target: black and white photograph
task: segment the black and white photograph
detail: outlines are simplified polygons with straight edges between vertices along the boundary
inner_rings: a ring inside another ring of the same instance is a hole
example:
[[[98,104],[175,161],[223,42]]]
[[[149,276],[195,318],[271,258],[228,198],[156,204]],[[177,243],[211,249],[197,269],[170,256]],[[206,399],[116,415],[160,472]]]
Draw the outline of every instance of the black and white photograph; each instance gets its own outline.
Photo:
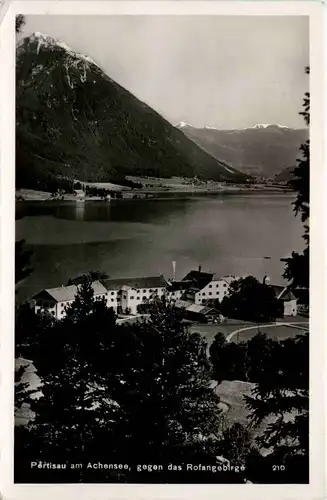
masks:
[[[311,460],[309,441],[311,308],[309,252],[310,180],[310,127],[311,72],[309,15],[81,15],[15,14],[15,257],[14,314],[14,408],[13,480],[15,484],[119,483],[142,484],[260,484],[309,485]]]

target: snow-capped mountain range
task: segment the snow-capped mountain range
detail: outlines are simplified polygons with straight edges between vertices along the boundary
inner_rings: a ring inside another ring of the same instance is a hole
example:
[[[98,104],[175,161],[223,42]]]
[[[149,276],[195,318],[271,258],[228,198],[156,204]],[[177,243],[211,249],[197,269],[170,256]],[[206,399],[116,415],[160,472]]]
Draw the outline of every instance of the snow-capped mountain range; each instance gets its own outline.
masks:
[[[293,167],[297,164],[296,160],[301,156],[299,149],[301,144],[309,138],[308,129],[294,129],[285,125],[275,124],[257,124],[251,127],[228,130],[209,126],[195,127],[182,121],[175,126],[197,144],[215,157],[220,159],[240,170],[251,175],[271,177],[278,174],[286,168]]]
[[[275,124],[255,124],[254,126],[242,128],[234,129],[220,129],[216,127],[206,125],[202,128],[209,130],[216,130],[220,131],[225,130],[241,130],[262,129],[266,129],[270,127],[284,129],[289,129],[291,128],[285,125]],[[175,126],[180,129],[187,127],[195,128],[197,129],[201,129],[201,127],[195,127],[183,121],[179,121]]]

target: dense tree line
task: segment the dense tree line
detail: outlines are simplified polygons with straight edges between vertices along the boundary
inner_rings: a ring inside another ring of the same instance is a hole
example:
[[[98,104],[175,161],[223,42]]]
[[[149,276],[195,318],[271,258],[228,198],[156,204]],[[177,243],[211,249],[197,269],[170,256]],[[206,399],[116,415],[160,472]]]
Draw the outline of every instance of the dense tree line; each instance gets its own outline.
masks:
[[[294,480],[294,472],[299,466],[305,483],[307,467],[307,387],[308,351],[307,340],[275,342],[260,335],[245,344],[227,344],[222,335],[217,335],[207,359],[205,341],[197,334],[190,334],[183,322],[183,313],[164,301],[158,300],[148,307],[149,319],[132,325],[117,325],[114,311],[106,307],[105,300],[94,300],[91,280],[100,273],[95,271],[91,276],[80,276],[75,283],[81,284],[74,302],[67,310],[67,316],[59,322],[48,314],[37,314],[26,304],[16,310],[16,357],[22,356],[32,360],[42,381],[42,397],[35,400],[20,379],[22,370],[16,371],[16,409],[28,401],[36,417],[26,428],[18,427],[15,431],[15,480],[25,482],[99,482],[103,481],[152,482],[242,482],[246,479],[271,482]],[[219,400],[209,385],[212,378],[246,380],[256,382],[252,397],[246,401],[251,411],[252,424],[247,429],[238,424],[226,428],[218,406]],[[186,471],[186,463],[218,466],[217,456],[243,466],[242,471],[192,474]],[[271,475],[271,453],[265,460],[258,450],[266,444],[275,446],[278,462],[287,465],[288,474]],[[254,446],[251,428],[276,411],[284,420],[267,427]],[[129,463],[128,471],[87,469],[87,463]],[[58,470],[30,468],[30,461],[62,463],[68,468]],[[152,465],[159,463],[166,468],[159,472],[139,471],[137,467],[140,463]],[[285,412],[295,407],[300,411],[295,423],[284,421]],[[70,463],[83,463],[83,469],[70,469]],[[167,470],[170,463],[175,463],[176,470]],[[285,439],[294,441],[291,447]]]
[[[307,334],[279,341],[270,339],[260,333],[248,341],[238,344],[226,342],[223,334],[218,333],[210,349],[210,357],[213,367],[213,376],[219,383],[224,380],[240,380],[254,383],[251,396],[245,396],[246,405],[249,411],[249,429],[259,429],[255,442],[257,449],[270,451],[266,458],[252,449],[247,456],[247,475],[255,482],[308,482],[309,452],[309,338]],[[277,463],[282,467],[274,470],[272,465]],[[266,426],[260,427],[265,420]]]
[[[309,217],[310,211],[309,207],[310,201],[310,142],[309,140],[300,146],[301,158],[297,159],[298,163],[294,170],[294,174],[295,178],[290,182],[294,190],[298,192],[297,197],[293,204],[293,208],[296,215],[300,214],[305,230],[303,236],[305,243],[304,251],[300,253],[293,251],[291,257],[282,259],[286,264],[285,269],[284,276],[293,288],[299,287],[309,288]],[[306,125],[310,125],[310,93],[306,92],[303,101],[303,111],[299,113],[304,117]],[[310,73],[309,67],[306,67],[306,73]]]
[[[229,295],[225,296],[218,308],[225,317],[238,319],[248,321],[260,322],[267,321],[274,321],[279,317],[283,316],[282,310],[283,306],[281,302],[277,300],[275,293],[271,287],[259,282],[254,276],[249,276],[232,282],[229,287]]]
[[[24,169],[16,170],[16,188],[19,189],[25,188],[26,189],[32,189],[49,192],[54,194],[60,191],[64,193],[70,194],[74,193],[74,181],[68,178],[56,176],[49,172],[43,173],[36,172],[31,168],[26,176]],[[18,148],[17,152],[18,158],[20,153]]]
[[[213,342],[210,347],[210,359],[213,369],[212,377],[220,383],[224,380],[240,380],[255,383],[259,383],[264,377],[268,380],[276,372],[280,369],[281,363],[285,363],[289,354],[294,346],[294,354],[298,346],[302,346],[304,348],[303,339],[307,339],[307,335],[301,335],[292,339],[276,340],[269,338],[264,334],[259,331],[258,334],[247,341],[235,343],[236,342],[227,342],[224,334],[220,332],[217,333]],[[304,350],[300,360],[305,361]],[[302,369],[308,366],[308,358]]]
[[[218,407],[219,399],[210,387],[211,367],[206,355],[206,344],[199,334],[190,334],[182,322],[181,313],[171,305],[159,300],[153,303],[149,320],[132,325],[117,326],[113,310],[107,308],[104,301],[94,299],[90,279],[85,279],[72,305],[68,308],[66,317],[59,321],[45,315],[36,315],[27,306],[16,320],[16,336],[17,352],[32,360],[42,381],[42,398],[29,401],[36,417],[26,428],[16,428],[16,481],[130,481],[134,482],[176,480],[183,482],[217,482],[217,475],[210,473],[191,474],[185,470],[185,463],[216,464],[216,456],[221,454],[220,412]],[[82,470],[65,469],[61,471],[30,469],[30,461],[66,463],[85,462]],[[87,462],[129,463],[130,470],[115,471],[87,469]],[[171,462],[184,470],[166,471],[156,474],[137,470],[137,464],[158,464],[168,467]],[[218,482],[243,482],[243,474],[228,472],[219,475]]]

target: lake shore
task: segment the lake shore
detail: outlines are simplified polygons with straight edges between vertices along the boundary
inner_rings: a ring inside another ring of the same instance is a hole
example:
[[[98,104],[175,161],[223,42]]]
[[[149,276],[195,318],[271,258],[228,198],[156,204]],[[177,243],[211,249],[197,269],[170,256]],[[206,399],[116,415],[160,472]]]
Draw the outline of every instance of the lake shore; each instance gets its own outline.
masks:
[[[200,187],[191,189],[186,187],[178,187],[167,189],[160,188],[132,189],[123,191],[120,199],[141,199],[157,197],[161,195],[166,196],[177,194],[189,195],[222,194],[250,194],[278,194],[291,193],[294,191],[285,187],[271,186],[259,187],[255,188],[247,187],[209,188]],[[73,194],[65,194],[54,196],[50,192],[27,189],[20,189],[15,192],[16,201],[24,202],[25,201],[63,201],[82,202]],[[85,201],[103,201],[103,198],[96,196],[86,196],[82,199]]]

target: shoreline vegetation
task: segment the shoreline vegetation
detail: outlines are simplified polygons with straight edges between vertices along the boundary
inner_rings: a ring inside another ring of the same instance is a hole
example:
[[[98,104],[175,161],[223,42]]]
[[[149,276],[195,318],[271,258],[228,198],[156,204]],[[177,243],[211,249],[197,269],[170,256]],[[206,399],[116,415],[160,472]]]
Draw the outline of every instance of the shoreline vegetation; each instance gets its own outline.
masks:
[[[140,199],[153,198],[162,195],[187,194],[191,195],[198,194],[235,194],[290,193],[294,191],[285,183],[269,182],[269,181],[247,184],[234,184],[176,177],[166,179],[153,177],[136,177],[128,176],[127,179],[131,186],[125,186],[108,182],[91,182],[75,181],[74,192],[66,192],[62,189],[55,192],[33,189],[27,189],[21,188],[16,190],[16,201],[89,201],[104,200],[109,198],[130,199]],[[82,192],[84,193],[82,200],[78,194]]]

